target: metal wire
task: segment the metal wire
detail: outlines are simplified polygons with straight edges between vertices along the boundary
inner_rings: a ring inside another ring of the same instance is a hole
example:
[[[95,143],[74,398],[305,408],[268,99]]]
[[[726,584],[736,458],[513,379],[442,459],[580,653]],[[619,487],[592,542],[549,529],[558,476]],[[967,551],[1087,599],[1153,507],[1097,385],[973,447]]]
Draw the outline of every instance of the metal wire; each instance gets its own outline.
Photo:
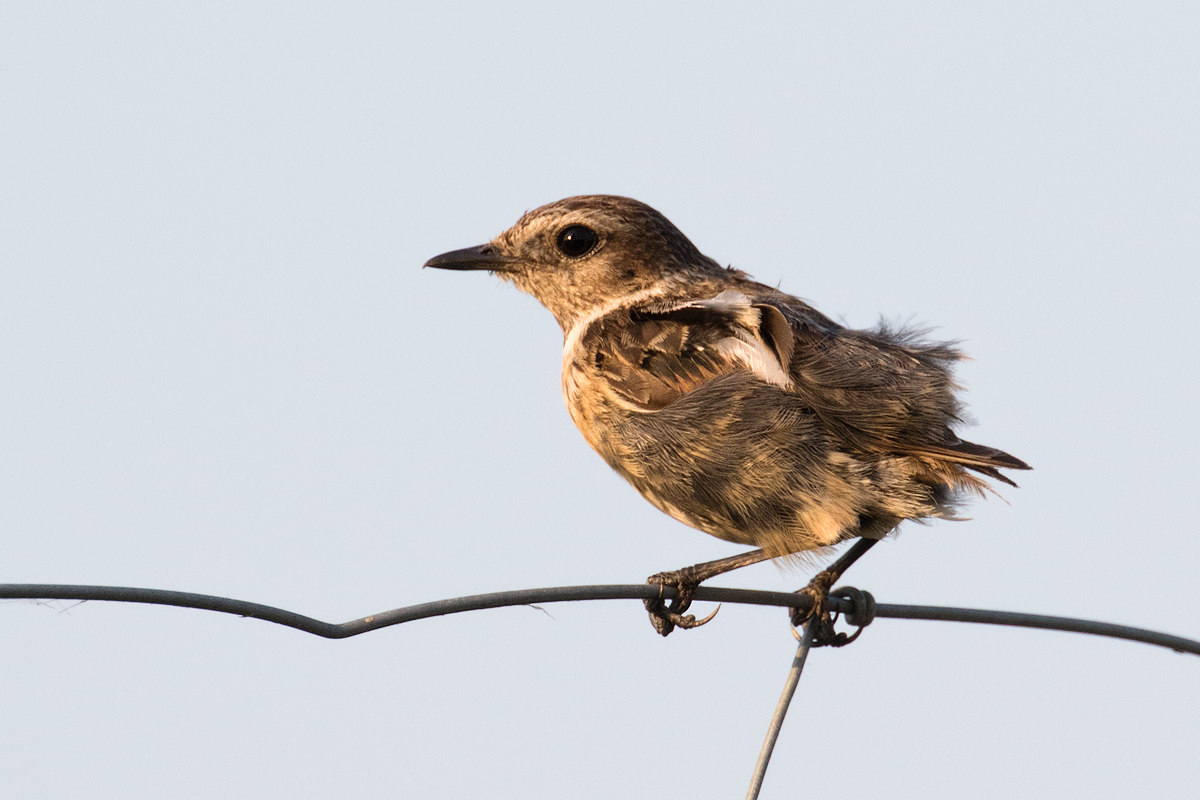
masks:
[[[325,622],[282,609],[235,599],[166,590],[102,586],[41,584],[0,584],[0,599],[62,599],[128,602],[194,608],[259,619],[332,639],[341,639],[406,622],[474,610],[540,603],[589,600],[675,598],[675,589],[646,584],[561,587],[523,590],[459,597],[395,609],[339,624]],[[882,604],[876,606],[876,618],[890,618],[951,621],[1058,630],[1142,642],[1200,656],[1200,641],[1134,627],[1071,618],[998,611],[944,607]],[[811,599],[800,594],[701,586],[693,593],[694,600],[798,608],[801,612],[810,610]],[[848,612],[852,610],[851,602],[831,596],[828,607],[833,611]]]
[[[753,773],[751,782],[745,800],[757,800],[779,734],[785,717],[796,689],[814,638],[815,624],[811,619],[804,627],[803,635],[798,636],[800,643],[785,682],[785,686],[772,718]]]

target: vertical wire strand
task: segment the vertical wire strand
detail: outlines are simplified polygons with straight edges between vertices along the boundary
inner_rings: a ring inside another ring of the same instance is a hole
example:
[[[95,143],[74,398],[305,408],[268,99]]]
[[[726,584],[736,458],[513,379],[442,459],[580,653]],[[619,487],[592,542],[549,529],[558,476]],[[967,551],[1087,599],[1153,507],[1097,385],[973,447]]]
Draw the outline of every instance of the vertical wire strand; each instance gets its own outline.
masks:
[[[769,762],[785,717],[795,692],[809,651],[811,647],[816,627],[811,619],[805,625],[798,649],[787,677],[783,691],[771,721],[757,761],[750,785],[745,800],[757,800]]]

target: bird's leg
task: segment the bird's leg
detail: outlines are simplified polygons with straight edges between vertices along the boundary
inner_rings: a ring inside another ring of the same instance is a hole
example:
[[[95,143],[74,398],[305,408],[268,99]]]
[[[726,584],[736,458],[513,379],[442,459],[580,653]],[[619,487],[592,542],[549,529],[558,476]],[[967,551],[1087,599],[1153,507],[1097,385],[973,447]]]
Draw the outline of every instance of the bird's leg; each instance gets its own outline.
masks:
[[[697,620],[694,615],[684,615],[690,605],[692,596],[696,588],[704,581],[721,574],[771,558],[762,550],[758,549],[734,556],[698,564],[678,570],[656,574],[649,577],[646,583],[674,587],[678,596],[667,604],[661,596],[644,602],[656,631],[663,636],[669,635],[675,627],[689,629],[701,626],[711,620],[716,612],[701,620]]]
[[[826,569],[820,572],[802,589],[797,592],[807,596],[812,600],[811,609],[804,613],[799,609],[792,609],[792,624],[798,627],[810,620],[816,626],[813,643],[814,647],[823,646],[832,642],[834,637],[833,625],[828,608],[829,591],[847,569],[880,540],[860,538],[855,544]]]

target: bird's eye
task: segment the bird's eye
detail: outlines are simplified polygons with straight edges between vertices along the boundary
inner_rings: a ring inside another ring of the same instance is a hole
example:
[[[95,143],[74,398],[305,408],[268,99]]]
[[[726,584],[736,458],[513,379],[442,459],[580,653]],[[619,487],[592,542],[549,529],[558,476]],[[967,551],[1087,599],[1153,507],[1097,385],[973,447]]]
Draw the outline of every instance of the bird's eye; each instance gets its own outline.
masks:
[[[557,240],[557,246],[562,253],[571,258],[577,258],[585,255],[595,248],[599,241],[599,236],[592,230],[582,225],[571,225],[562,230],[559,234]]]

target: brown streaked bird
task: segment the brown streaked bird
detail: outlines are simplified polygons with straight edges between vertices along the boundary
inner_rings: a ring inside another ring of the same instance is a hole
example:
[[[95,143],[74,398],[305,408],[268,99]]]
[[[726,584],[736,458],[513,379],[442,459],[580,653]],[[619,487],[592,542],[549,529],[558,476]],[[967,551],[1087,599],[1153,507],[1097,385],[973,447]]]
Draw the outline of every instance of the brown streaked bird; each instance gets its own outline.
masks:
[[[1030,469],[1024,462],[1000,450],[963,441],[952,430],[962,417],[951,368],[962,356],[952,344],[924,341],[919,333],[885,326],[859,331],[839,325],[799,299],[762,284],[703,255],[682,232],[653,208],[629,198],[599,195],[568,198],[531,211],[488,244],[442,254],[425,263],[430,268],[491,271],[538,299],[556,318],[564,334],[562,382],[567,409],[588,443],[653,505],[683,523],[720,538],[762,549],[649,578],[650,582],[678,587],[678,599],[668,606],[660,600],[646,603],[659,633],[704,624],[685,612],[698,582],[738,566],[817,551],[860,536],[860,543],[803,590],[813,598],[813,613],[828,619],[823,600],[833,582],[855,558],[905,520],[952,516],[963,496],[983,493],[989,486],[979,475],[1014,485],[999,469]]]

